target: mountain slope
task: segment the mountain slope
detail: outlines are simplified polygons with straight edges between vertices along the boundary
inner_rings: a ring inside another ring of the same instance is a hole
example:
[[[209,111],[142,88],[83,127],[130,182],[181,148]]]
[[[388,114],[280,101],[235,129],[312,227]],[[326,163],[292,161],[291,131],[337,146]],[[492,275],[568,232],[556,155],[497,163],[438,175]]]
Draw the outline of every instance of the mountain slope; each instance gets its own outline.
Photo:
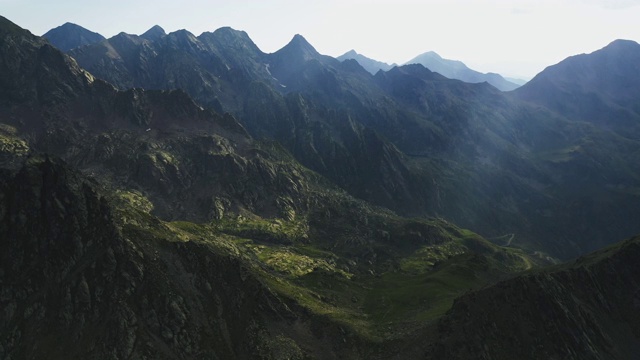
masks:
[[[245,33],[228,28],[221,28],[212,33],[204,33],[197,38],[185,32],[169,34],[157,42],[148,42],[131,35],[121,34],[100,44],[78,50],[71,53],[85,68],[124,89],[134,85],[150,89],[182,88],[199,102],[215,109],[233,112],[254,135],[278,140],[304,165],[324,175],[345,188],[358,191],[357,195],[374,194],[382,204],[391,204],[409,199],[410,185],[398,177],[406,176],[396,171],[390,171],[384,187],[380,187],[382,176],[376,166],[356,159],[366,159],[373,154],[379,154],[376,163],[381,163],[382,168],[403,168],[397,150],[378,135],[357,122],[348,120],[349,114],[343,111],[339,112],[330,107],[336,97],[350,102],[354,96],[340,89],[350,85],[338,83],[342,77],[336,74],[352,74],[354,83],[364,79],[372,84],[372,78],[359,65],[344,72],[347,66],[330,57],[321,55],[301,36],[294,37],[290,44],[274,54],[263,54]],[[330,94],[327,105],[298,94],[299,90]],[[118,41],[119,37],[125,37],[131,41]],[[399,201],[393,193],[403,196]],[[182,36],[189,41],[177,41]]]
[[[519,85],[506,80],[500,74],[490,73],[483,73],[470,69],[463,63],[459,61],[446,59],[443,58],[433,51],[430,51],[417,56],[404,64],[420,64],[431,70],[451,79],[456,79],[471,83],[487,82],[502,91],[508,91],[516,89]]]
[[[397,65],[393,64],[390,65],[386,63],[371,59],[361,54],[358,54],[355,50],[351,50],[346,53],[336,58],[341,61],[352,59],[357,61],[363,68],[373,75],[375,75],[379,70],[387,71]]]
[[[517,244],[536,243],[531,249],[546,249],[555,254],[566,252],[576,254],[601,247],[593,236],[598,231],[600,240],[616,233],[619,239],[633,235],[638,229],[623,214],[613,217],[609,215],[629,206],[634,207],[635,197],[631,192],[614,190],[613,182],[634,183],[638,181],[638,167],[628,160],[638,144],[637,140],[628,140],[585,124],[569,121],[556,114],[515,102],[486,84],[467,84],[449,80],[418,65],[400,67],[376,76],[380,84],[406,108],[427,113],[439,130],[434,132],[424,123],[410,128],[400,149],[411,156],[410,170],[424,172],[436,190],[432,200],[433,211],[445,215],[453,221],[491,237],[515,232]],[[584,218],[590,218],[589,225],[585,225]],[[581,241],[574,241],[577,232]]]
[[[103,36],[97,33],[93,32],[73,23],[66,23],[58,27],[50,30],[42,36],[51,42],[51,44],[65,52],[75,48],[99,42],[105,40]]]
[[[212,33],[206,32],[197,37],[185,30],[178,31],[165,35],[154,27],[141,36],[122,33],[99,43],[69,53],[95,76],[106,80],[123,90],[133,87],[142,87],[146,89],[181,89],[187,92],[197,101],[218,110],[237,112],[242,106],[242,100],[239,95],[245,91],[249,83],[255,79],[266,81],[273,81],[268,69],[262,60],[263,54],[248,37],[245,33],[228,28],[221,28]],[[226,109],[221,109],[224,102]]]
[[[98,191],[96,183],[85,179],[56,160],[33,158],[13,176],[3,173],[0,182],[0,207],[4,226],[0,228],[2,256],[3,304],[4,313],[1,323],[0,357],[8,359],[33,357],[54,359],[89,357],[98,359],[151,357],[161,359],[185,359],[203,356],[217,358],[278,358],[284,354],[289,358],[301,359],[303,352],[287,334],[314,339],[309,329],[299,332],[309,318],[292,303],[288,304],[261,282],[248,264],[218,242],[182,236],[155,220],[143,217],[131,221],[137,210],[122,208],[115,210],[111,201]],[[315,326],[331,339],[339,331],[333,326],[314,321]],[[120,211],[126,211],[130,222],[122,223]],[[295,333],[290,330],[296,322],[302,322]]]
[[[636,138],[639,133],[640,110],[636,101],[640,95],[640,44],[626,40],[616,40],[605,47],[590,54],[577,55],[566,59],[558,64],[548,67],[523,87],[514,92],[514,95],[523,100],[542,105],[575,120],[588,121],[602,128],[614,131],[622,136]]]
[[[640,308],[639,304],[640,284],[636,275],[640,270],[637,259],[640,254],[640,237],[635,237],[612,247],[587,256],[555,269],[539,272],[509,280],[457,299],[453,307],[439,325],[439,341],[434,347],[433,358],[466,359],[560,358],[565,359],[631,359],[640,351]]]
[[[189,276],[204,249],[203,245],[187,244],[182,256],[179,243],[144,243],[141,237],[121,232],[116,225],[111,205],[94,189],[97,185],[86,181],[57,161],[33,159],[13,177],[2,177],[2,200],[3,225],[2,230],[3,280],[3,308],[7,310],[2,323],[3,334],[23,334],[12,342],[3,336],[2,358],[45,357],[50,358],[81,357],[109,357],[151,356],[159,358],[180,358],[200,353],[216,356],[240,356],[246,348],[226,342],[224,332],[235,333],[236,320],[228,322],[230,330],[220,327],[226,320],[219,315],[225,307],[233,307],[224,289],[235,289],[240,283],[238,265],[231,262],[227,265],[220,259],[212,259],[219,266],[229,266],[227,278],[216,281],[216,288],[210,298],[225,302],[216,304],[212,301],[194,303],[196,293],[206,294],[204,287],[193,287],[199,292],[189,295],[178,279],[182,276]],[[200,346],[199,335],[208,332],[219,334],[220,343]],[[198,272],[203,283],[207,276],[202,267]],[[26,286],[29,298],[20,297]],[[63,338],[57,336],[63,328],[67,335]],[[18,216],[27,216],[28,222],[18,220]],[[208,306],[213,310],[207,314],[203,312]],[[194,330],[202,326],[206,329],[202,332]],[[231,282],[235,273],[237,284]],[[237,305],[248,305],[241,300]],[[188,252],[191,260],[186,262]]]
[[[60,156],[73,165],[111,181],[113,186],[131,187],[142,191],[153,200],[156,212],[167,218],[177,217],[203,220],[224,209],[220,202],[229,208],[251,212],[279,213],[277,202],[298,200],[275,199],[286,194],[290,195],[304,188],[292,174],[302,170],[298,164],[281,162],[282,155],[260,151],[260,144],[254,143],[240,124],[230,115],[222,116],[199,107],[182,91],[161,92],[136,89],[120,92],[78,67],[74,61],[41,40],[25,32],[13,35],[4,33],[0,43],[13,49],[0,65],[4,70],[0,85],[5,91],[0,98],[0,112],[7,115],[2,128],[2,140],[22,145],[29,150],[5,148],[7,158],[25,157],[31,152],[48,152]],[[245,186],[269,187],[272,191],[249,191],[238,183],[239,179],[246,179]],[[283,192],[270,186],[282,187]]]

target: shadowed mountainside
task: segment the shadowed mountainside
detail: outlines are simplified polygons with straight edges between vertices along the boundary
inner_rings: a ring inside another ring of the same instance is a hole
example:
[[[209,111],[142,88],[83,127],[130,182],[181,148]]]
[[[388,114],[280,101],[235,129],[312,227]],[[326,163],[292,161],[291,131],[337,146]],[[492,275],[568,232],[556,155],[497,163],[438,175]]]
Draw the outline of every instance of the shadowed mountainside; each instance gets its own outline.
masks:
[[[465,359],[510,359],[517,358],[550,359],[632,359],[640,349],[640,284],[636,275],[640,269],[637,259],[640,255],[640,238],[636,237],[564,265],[502,282],[477,292],[460,297],[439,324],[438,339],[430,358]]]

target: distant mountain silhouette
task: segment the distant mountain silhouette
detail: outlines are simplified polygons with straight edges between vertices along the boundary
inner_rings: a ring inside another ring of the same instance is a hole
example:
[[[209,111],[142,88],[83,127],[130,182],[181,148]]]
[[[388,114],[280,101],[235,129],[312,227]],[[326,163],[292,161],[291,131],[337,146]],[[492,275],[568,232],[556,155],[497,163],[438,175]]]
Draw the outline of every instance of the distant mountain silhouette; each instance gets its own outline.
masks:
[[[369,72],[374,75],[380,70],[387,71],[397,65],[395,64],[389,64],[372,59],[358,53],[354,50],[350,50],[350,51],[336,58],[341,61],[352,59],[357,61],[363,68]]]
[[[506,80],[511,82],[517,85],[521,86],[527,83],[529,81],[524,79],[518,78],[508,77],[504,77]]]
[[[501,75],[494,73],[483,73],[470,69],[461,61],[445,59],[433,51],[430,51],[419,55],[404,64],[420,64],[431,70],[451,79],[456,79],[471,83],[487,82],[502,91],[508,91],[516,89],[519,85],[506,80]]]
[[[50,41],[49,42],[61,50],[65,52],[78,47],[95,43],[105,40],[103,36],[95,32],[93,32],[78,25],[68,22],[60,26],[50,30],[42,36]]]

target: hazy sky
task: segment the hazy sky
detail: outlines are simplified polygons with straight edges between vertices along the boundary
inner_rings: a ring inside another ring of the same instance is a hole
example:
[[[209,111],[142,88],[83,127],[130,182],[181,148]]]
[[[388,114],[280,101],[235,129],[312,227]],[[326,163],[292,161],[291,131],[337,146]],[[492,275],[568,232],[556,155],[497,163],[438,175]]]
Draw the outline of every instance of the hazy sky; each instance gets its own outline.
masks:
[[[264,52],[273,52],[285,45],[297,33],[303,35],[320,53],[337,56],[351,49],[379,61],[403,63],[421,53],[432,50],[447,58],[460,60],[476,70],[497,72],[508,76],[531,77],[549,65],[554,64],[571,55],[592,52],[619,38],[640,41],[640,0],[464,0],[430,1],[348,0],[281,0],[247,1],[161,0],[152,1],[134,0],[0,0],[0,14],[37,35],[66,22],[72,22],[110,37],[122,31],[138,35],[157,23],[169,32],[185,28],[196,35],[225,26],[245,31]]]

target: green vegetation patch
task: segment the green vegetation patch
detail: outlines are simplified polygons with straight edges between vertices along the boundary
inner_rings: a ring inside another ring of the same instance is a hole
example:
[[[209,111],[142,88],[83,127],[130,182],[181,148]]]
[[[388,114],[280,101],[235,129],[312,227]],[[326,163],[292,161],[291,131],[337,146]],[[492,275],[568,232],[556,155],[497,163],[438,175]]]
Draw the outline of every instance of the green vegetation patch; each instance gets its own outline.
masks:
[[[178,159],[170,153],[166,151],[162,150],[156,150],[153,158],[154,162],[159,162],[165,165],[169,165],[178,166],[180,163]]]
[[[308,241],[309,225],[304,219],[295,219],[290,221],[279,219],[263,219],[259,218],[251,219],[243,217],[239,217],[235,219],[228,218],[212,221],[211,226],[217,231],[231,235],[254,240],[259,242],[273,244],[292,244]]]
[[[314,254],[320,256],[308,256],[299,252],[294,248],[247,244],[247,246],[255,252],[259,260],[263,262],[274,270],[291,278],[297,278],[315,271],[323,271],[329,273],[335,273],[346,278],[351,278],[352,274],[337,268],[335,261],[332,257],[327,257],[321,252]],[[308,255],[310,252],[308,246],[305,251]]]
[[[153,210],[154,206],[152,202],[148,198],[138,191],[134,190],[117,190],[116,193],[118,200],[125,203],[129,206],[146,213],[150,213]]]
[[[400,269],[405,272],[419,274],[425,273],[433,269],[435,265],[445,261],[451,257],[464,254],[468,249],[458,242],[452,241],[434,245],[424,246],[411,255],[400,260]]]
[[[27,154],[29,151],[29,146],[27,142],[20,138],[14,135],[16,130],[4,124],[0,124],[0,154],[7,154],[21,156]]]
[[[477,288],[485,283],[480,278],[481,271],[477,264],[467,263],[473,258],[468,255],[462,255],[445,261],[437,270],[416,275],[402,272],[391,272],[384,274],[379,278],[368,279],[365,284],[371,289],[368,294],[364,303],[364,308],[368,313],[372,314],[372,318],[378,327],[411,322],[417,324],[434,320],[445,313],[451,306],[455,298],[470,290]]]

